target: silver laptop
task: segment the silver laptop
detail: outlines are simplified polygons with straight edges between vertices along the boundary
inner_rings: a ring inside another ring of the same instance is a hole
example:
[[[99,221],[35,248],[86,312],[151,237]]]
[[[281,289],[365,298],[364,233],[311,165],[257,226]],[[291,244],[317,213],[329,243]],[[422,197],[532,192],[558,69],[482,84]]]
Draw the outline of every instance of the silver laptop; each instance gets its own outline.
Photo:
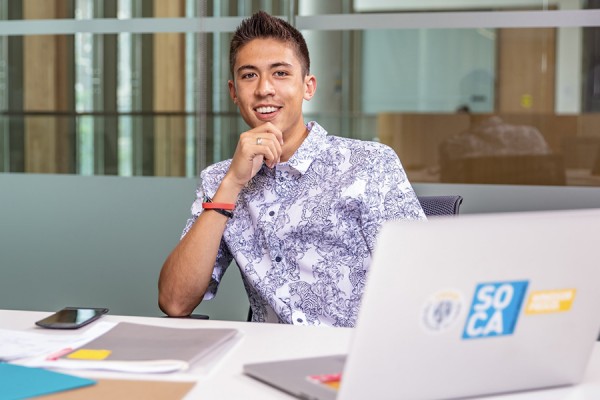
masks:
[[[320,399],[445,399],[510,392],[575,384],[581,380],[600,329],[600,264],[597,251],[600,214],[599,210],[518,213],[440,218],[425,223],[400,221],[387,223],[380,233],[359,316],[348,355],[296,360],[283,360],[244,365],[246,374],[301,398]],[[335,383],[337,373],[341,373],[341,382]]]

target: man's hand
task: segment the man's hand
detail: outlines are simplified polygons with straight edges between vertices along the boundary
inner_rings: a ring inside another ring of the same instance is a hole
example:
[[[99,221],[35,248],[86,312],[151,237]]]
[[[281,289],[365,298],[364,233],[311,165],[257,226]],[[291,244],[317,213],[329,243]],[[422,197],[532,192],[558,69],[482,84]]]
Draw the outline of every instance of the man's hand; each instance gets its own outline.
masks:
[[[230,168],[225,178],[230,180],[241,188],[245,186],[256,174],[260,169],[264,161],[269,168],[273,168],[280,160],[283,143],[283,137],[282,133],[276,126],[268,122],[241,134],[232,161]]]

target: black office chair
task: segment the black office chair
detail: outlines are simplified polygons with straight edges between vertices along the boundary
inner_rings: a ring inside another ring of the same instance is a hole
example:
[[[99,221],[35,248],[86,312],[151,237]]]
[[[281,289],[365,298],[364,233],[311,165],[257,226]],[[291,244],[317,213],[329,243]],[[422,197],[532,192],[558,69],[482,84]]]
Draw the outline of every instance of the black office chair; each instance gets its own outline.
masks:
[[[427,217],[459,215],[459,210],[463,200],[462,196],[458,195],[446,195],[444,196],[418,196],[418,199]]]

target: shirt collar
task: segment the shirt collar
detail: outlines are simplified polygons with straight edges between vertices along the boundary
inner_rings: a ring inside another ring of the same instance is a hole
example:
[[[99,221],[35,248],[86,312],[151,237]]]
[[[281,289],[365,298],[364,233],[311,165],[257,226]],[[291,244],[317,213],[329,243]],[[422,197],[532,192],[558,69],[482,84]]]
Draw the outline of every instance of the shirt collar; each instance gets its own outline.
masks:
[[[317,155],[330,146],[326,139],[327,131],[314,121],[312,121],[307,124],[307,129],[310,131],[308,135],[297,150],[287,162],[282,164],[286,164],[303,174],[307,171],[310,166],[315,159]]]

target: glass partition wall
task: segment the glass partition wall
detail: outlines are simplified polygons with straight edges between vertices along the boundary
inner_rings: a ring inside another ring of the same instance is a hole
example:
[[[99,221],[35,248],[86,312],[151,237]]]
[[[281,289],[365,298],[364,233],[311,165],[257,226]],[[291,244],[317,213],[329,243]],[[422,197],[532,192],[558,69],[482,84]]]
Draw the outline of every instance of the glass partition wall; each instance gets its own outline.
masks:
[[[204,1],[80,0],[14,1],[0,0],[0,172],[138,176],[196,176],[205,165],[231,157],[239,134],[247,129],[229,98],[227,83],[229,76],[228,52],[231,34],[242,18],[262,9],[289,21],[304,33],[311,53],[312,71],[318,78],[317,95],[304,106],[306,120],[316,120],[332,134],[386,143],[398,153],[412,181],[544,185],[600,186],[600,0],[329,0],[240,0]]]

